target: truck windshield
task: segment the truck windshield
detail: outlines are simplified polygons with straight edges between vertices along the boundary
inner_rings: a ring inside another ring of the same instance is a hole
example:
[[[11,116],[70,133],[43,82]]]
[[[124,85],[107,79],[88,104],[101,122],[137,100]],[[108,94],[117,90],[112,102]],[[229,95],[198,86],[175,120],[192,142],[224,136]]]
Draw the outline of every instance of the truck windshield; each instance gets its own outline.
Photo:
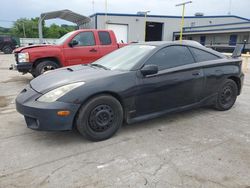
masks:
[[[60,38],[57,40],[55,44],[58,45],[62,45],[68,38],[69,37],[75,32],[73,31],[70,32],[64,35]]]
[[[115,70],[130,70],[147,54],[155,48],[155,46],[145,45],[129,45],[124,47],[123,47],[120,49],[116,50],[113,52],[105,56],[91,64],[92,65],[99,65],[106,68],[106,69]]]

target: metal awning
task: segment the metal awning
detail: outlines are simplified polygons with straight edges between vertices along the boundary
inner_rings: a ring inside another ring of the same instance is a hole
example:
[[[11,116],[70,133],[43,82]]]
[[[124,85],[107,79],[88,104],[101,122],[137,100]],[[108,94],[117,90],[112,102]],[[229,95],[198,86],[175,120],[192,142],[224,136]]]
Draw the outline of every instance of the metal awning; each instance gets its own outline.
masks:
[[[44,13],[41,14],[39,20],[39,37],[40,43],[44,42],[42,40],[43,37],[42,32],[42,21],[45,20],[58,18],[77,24],[78,26],[90,22],[91,19],[90,18],[79,14],[66,9],[64,10],[56,11]]]
[[[67,10],[54,11],[52,12],[42,13],[40,17],[43,20],[53,19],[58,18],[74,23],[78,25],[83,25],[81,24],[88,23],[90,20],[90,18],[79,14],[66,9]]]

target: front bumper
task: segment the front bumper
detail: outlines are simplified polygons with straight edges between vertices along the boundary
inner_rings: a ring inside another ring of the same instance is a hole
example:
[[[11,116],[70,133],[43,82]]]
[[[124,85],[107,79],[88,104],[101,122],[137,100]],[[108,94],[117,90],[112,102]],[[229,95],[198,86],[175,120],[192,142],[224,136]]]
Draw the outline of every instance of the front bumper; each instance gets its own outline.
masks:
[[[71,130],[73,126],[75,114],[76,114],[80,106],[80,104],[65,103],[63,102],[56,101],[52,103],[46,103],[40,102],[36,100],[41,94],[32,89],[29,85],[17,96],[16,101],[16,108],[19,113],[23,114],[28,128],[39,130],[54,131]],[[70,114],[65,117],[59,116],[58,117],[57,112],[61,110],[69,110]]]
[[[17,70],[19,72],[26,73],[31,72],[32,68],[32,64],[30,63],[19,63],[15,64],[12,64],[10,68],[8,69],[13,70]]]
[[[17,70],[19,72],[26,73],[31,72],[32,68],[32,63],[28,62],[18,62],[18,53],[13,54],[15,55],[15,58],[16,64],[12,64],[10,68],[8,69],[13,70]]]

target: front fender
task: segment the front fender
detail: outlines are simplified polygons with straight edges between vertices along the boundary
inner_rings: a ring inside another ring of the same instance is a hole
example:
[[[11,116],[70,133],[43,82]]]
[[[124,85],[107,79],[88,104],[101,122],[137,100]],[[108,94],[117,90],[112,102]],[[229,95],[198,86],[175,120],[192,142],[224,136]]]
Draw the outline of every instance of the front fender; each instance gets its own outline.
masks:
[[[52,47],[49,46],[45,47],[29,48],[21,51],[23,52],[27,52],[29,53],[30,63],[34,63],[41,59],[51,58],[55,58],[56,59],[63,64],[62,62],[63,62],[62,50],[60,46],[56,47]]]

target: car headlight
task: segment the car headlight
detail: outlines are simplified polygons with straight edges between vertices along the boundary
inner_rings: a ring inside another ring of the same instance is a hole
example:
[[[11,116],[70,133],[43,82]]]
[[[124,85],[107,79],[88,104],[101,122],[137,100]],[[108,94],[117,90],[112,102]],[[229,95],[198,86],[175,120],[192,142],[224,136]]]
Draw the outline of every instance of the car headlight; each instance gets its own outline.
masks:
[[[29,62],[29,53],[27,52],[23,52],[25,53],[18,53],[18,62],[22,62],[20,63],[25,62]]]
[[[60,87],[50,91],[46,93],[37,99],[37,101],[51,103],[49,102],[53,102],[55,101],[70,91],[84,84],[86,82],[77,82],[75,83],[74,83],[66,85]]]

